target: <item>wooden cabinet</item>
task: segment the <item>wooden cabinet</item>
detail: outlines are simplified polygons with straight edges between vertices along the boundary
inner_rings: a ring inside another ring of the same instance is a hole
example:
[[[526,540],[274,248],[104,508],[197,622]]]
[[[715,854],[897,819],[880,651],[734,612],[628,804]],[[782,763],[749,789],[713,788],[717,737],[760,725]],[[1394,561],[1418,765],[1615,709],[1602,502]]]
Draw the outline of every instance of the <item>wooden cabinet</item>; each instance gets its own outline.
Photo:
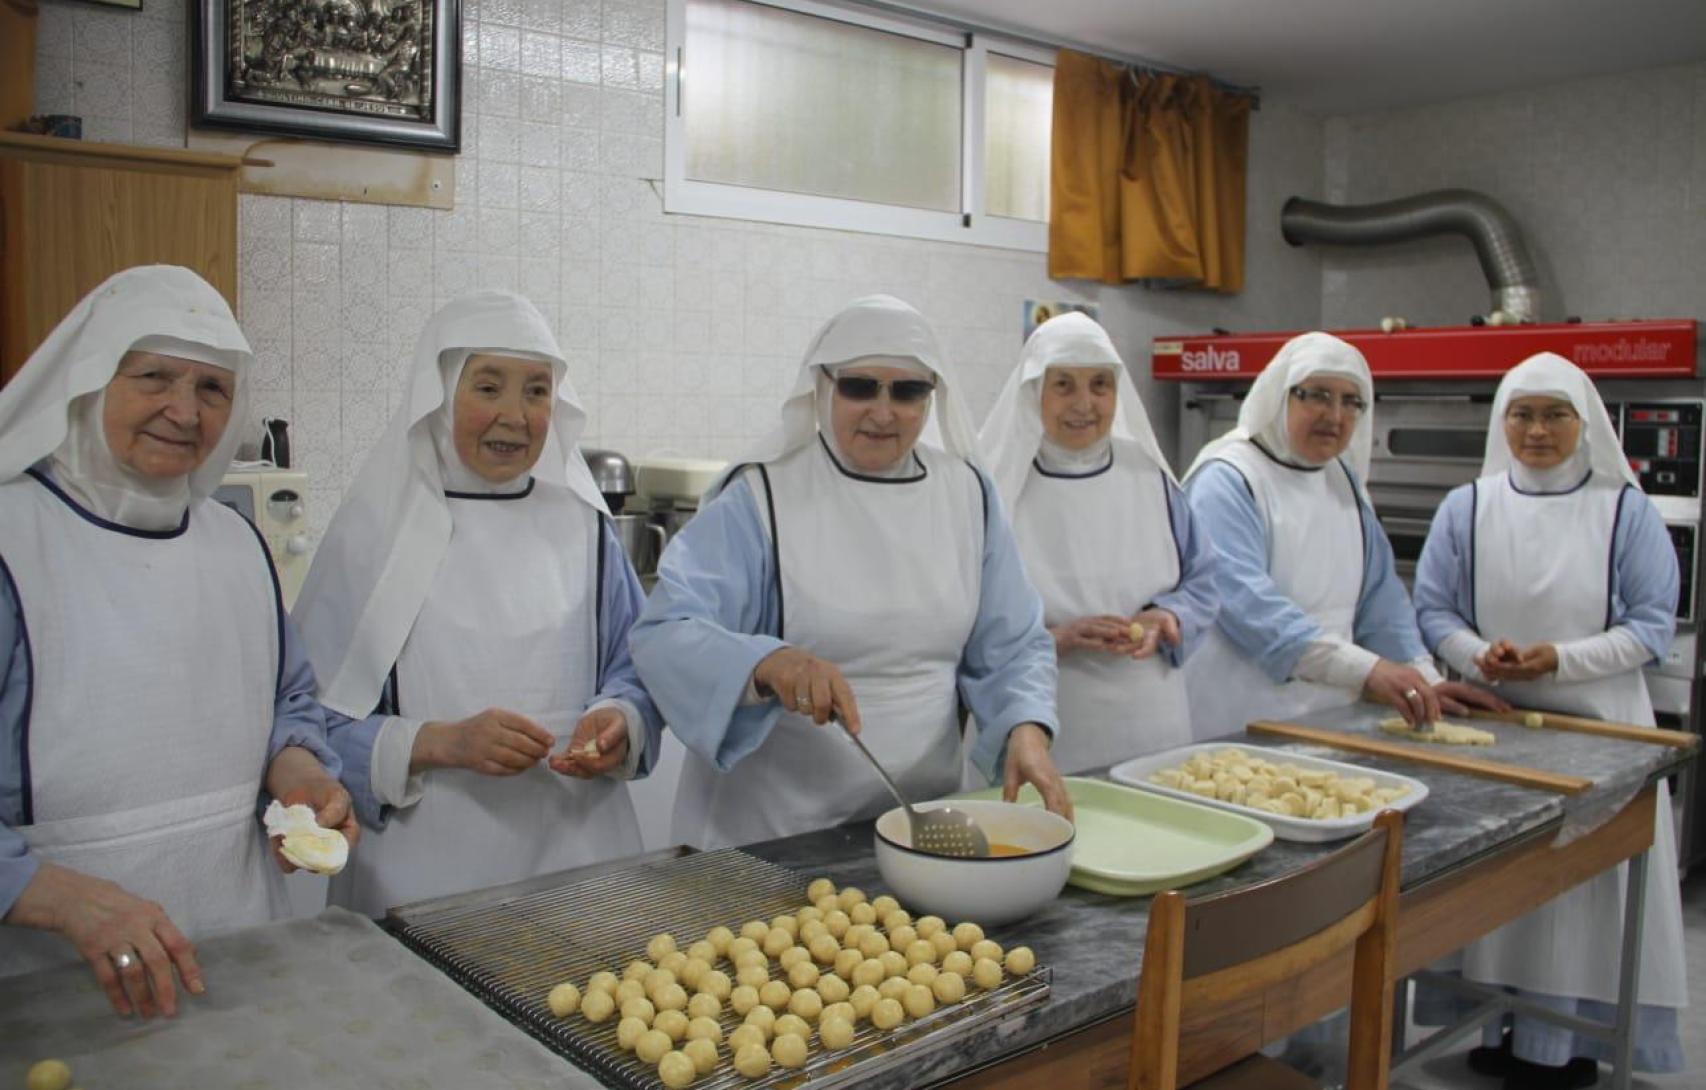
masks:
[[[235,310],[237,277],[237,185],[241,161],[238,157],[170,149],[93,143],[0,132],[0,383],[10,379],[44,338],[81,297],[115,271],[141,264],[178,264],[195,270],[225,296]]]

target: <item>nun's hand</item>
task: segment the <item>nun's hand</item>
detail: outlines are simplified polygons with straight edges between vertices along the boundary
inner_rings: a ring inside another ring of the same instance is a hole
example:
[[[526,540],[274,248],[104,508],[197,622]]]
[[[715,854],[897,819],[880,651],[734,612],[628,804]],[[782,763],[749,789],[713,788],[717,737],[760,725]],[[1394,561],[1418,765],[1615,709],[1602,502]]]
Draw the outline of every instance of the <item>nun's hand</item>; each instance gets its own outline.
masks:
[[[1131,620],[1132,624],[1142,625],[1142,635],[1130,657],[1136,661],[1153,656],[1160,650],[1162,644],[1177,648],[1182,638],[1178,618],[1170,611],[1156,606],[1137,613]]]
[[[1045,729],[1034,723],[1022,723],[1012,729],[1007,741],[1003,788],[1003,799],[1010,802],[1015,800],[1021,786],[1027,782],[1036,788],[1047,809],[1071,820],[1074,813],[1072,801],[1060,774],[1050,755],[1050,737]]]
[[[1074,619],[1048,629],[1055,642],[1058,653],[1077,651],[1094,651],[1120,655],[1133,655],[1142,646],[1140,642],[1132,640],[1130,632],[1132,619],[1117,615],[1098,615]]]
[[[1529,681],[1542,678],[1556,671],[1558,664],[1557,649],[1552,643],[1542,643],[1519,649],[1506,640],[1500,640],[1491,647],[1477,664],[1486,678],[1496,681]]]
[[[1441,716],[1439,699],[1434,689],[1419,671],[1411,667],[1381,658],[1368,674],[1364,682],[1363,695],[1365,699],[1395,707],[1406,723],[1413,726],[1419,722],[1436,723]]]
[[[410,765],[413,772],[419,767],[463,768],[490,776],[512,776],[524,772],[546,757],[555,743],[554,736],[527,717],[504,709],[491,708],[458,722],[432,722],[423,726],[416,742],[416,760]]]
[[[1467,716],[1474,710],[1501,712],[1510,710],[1510,704],[1492,692],[1469,683],[1445,681],[1435,686],[1435,692],[1444,711],[1452,715]]]
[[[314,810],[317,825],[340,832],[353,850],[361,832],[348,791],[324,767],[310,750],[299,746],[285,746],[268,766],[265,782],[266,789],[284,806],[303,804]],[[282,837],[270,837],[269,844],[272,855],[281,872],[288,874],[298,869],[281,852]]]
[[[626,717],[617,707],[600,707],[589,712],[578,722],[566,749],[549,757],[549,767],[557,773],[583,779],[591,779],[608,773],[624,764],[628,756],[629,740]]]
[[[783,647],[766,656],[753,670],[753,681],[760,694],[775,699],[784,709],[809,718],[819,725],[838,719],[851,734],[858,734],[861,726],[857,703],[851,688],[838,668],[834,664],[794,647]]]

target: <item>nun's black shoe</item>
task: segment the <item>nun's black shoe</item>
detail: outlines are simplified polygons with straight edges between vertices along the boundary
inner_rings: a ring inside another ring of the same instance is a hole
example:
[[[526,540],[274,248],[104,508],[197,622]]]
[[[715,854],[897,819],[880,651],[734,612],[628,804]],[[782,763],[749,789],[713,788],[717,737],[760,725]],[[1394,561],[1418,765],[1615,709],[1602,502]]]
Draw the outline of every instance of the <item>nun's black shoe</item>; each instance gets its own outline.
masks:
[[[1599,1065],[1594,1059],[1583,1057],[1574,1057],[1564,1065],[1554,1066],[1531,1063],[1512,1057],[1510,1069],[1504,1079],[1503,1090],[1579,1090],[1597,1083],[1599,1076]]]
[[[1479,1074],[1491,1077],[1503,1077],[1511,1072],[1514,1059],[1512,1051],[1512,1038],[1510,1032],[1507,1028],[1498,1046],[1478,1046],[1469,1050],[1467,1057],[1467,1062],[1470,1069]]]

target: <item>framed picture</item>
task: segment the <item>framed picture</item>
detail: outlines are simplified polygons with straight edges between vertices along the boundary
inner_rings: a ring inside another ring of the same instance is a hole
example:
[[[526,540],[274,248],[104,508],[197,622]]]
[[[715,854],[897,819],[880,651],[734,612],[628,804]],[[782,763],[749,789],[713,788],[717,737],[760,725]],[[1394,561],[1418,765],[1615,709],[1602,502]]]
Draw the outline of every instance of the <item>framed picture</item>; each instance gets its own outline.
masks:
[[[143,9],[143,0],[86,0],[86,2],[128,10],[139,11]]]
[[[1099,308],[1097,304],[1068,301],[1042,301],[1026,299],[1023,304],[1022,339],[1027,340],[1037,327],[1056,315],[1069,312],[1079,312],[1085,314],[1094,320],[1099,318]]]
[[[456,151],[460,144],[461,45],[460,0],[197,0],[194,43],[193,124],[206,127],[287,134],[311,138]]]

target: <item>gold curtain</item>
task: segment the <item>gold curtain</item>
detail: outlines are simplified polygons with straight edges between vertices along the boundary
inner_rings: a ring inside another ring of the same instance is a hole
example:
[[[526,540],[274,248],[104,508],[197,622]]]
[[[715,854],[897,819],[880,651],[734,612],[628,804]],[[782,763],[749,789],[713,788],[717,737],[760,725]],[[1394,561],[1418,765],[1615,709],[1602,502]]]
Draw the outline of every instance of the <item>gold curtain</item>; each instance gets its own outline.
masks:
[[[35,0],[0,0],[0,129],[10,129],[33,114],[37,5]]]
[[[1092,278],[1111,283],[1151,278],[1232,293],[1242,289],[1249,97],[1220,91],[1206,77],[1140,73],[1094,57],[1063,50],[1058,55],[1054,82],[1049,266],[1051,278]]]

